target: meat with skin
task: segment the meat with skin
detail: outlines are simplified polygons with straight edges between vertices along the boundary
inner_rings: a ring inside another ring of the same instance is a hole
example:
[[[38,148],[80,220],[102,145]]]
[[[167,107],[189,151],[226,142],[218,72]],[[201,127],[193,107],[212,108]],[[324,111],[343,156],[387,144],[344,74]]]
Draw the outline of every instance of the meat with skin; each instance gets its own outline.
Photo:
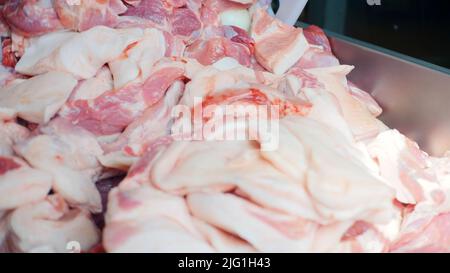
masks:
[[[295,66],[305,69],[312,68],[327,67],[336,66],[340,65],[339,61],[333,54],[331,50],[331,46],[329,41],[323,30],[313,25],[311,25],[303,30],[304,35],[306,39],[310,46],[309,48],[301,58]]]
[[[372,96],[346,79],[354,67],[340,64],[324,31],[314,25],[303,29],[284,24],[266,13],[271,0],[52,0],[1,1],[0,34],[2,41],[0,76],[0,252],[232,252],[450,252],[450,154],[439,158],[430,157],[415,143],[379,120],[382,110]],[[445,135],[442,128],[430,131],[430,135]],[[443,146],[444,139],[431,146]]]
[[[272,74],[263,72],[256,72],[249,68],[238,65],[225,66],[224,68],[218,68],[215,66],[200,67],[194,70],[194,74],[191,78],[191,80],[187,85],[183,96],[181,100],[180,104],[186,105],[193,108],[195,105],[195,98],[205,98],[228,89],[237,89],[248,88],[250,84],[261,85],[265,84],[269,86],[276,85],[280,81],[278,77]]]
[[[339,60],[329,52],[325,51],[322,49],[316,47],[310,46],[310,47],[295,65],[294,67],[299,67],[303,69],[315,68],[326,67],[336,66],[340,65]]]
[[[281,22],[276,20],[268,15],[264,10],[260,9],[253,14],[253,22],[251,32],[251,36],[255,41],[255,55],[258,62],[268,70],[279,75],[284,73],[296,63],[305,53],[309,46],[302,29],[296,28],[286,25]]]
[[[322,47],[323,50],[331,53],[331,46],[329,41],[326,35],[323,30],[318,27],[314,25],[312,25],[304,29],[304,33],[305,37],[310,45],[314,45]]]
[[[208,141],[184,143],[175,142],[160,156],[152,163],[151,182],[159,189],[180,194],[202,191],[228,191],[237,187],[246,196],[263,206],[324,223],[338,219],[343,220],[355,217],[367,217],[374,219],[377,209],[372,210],[374,214],[368,213],[372,206],[383,206],[389,208],[393,198],[393,192],[378,179],[371,169],[369,157],[354,147],[336,132],[316,123],[297,117],[283,119],[280,134],[280,145],[277,152],[261,152],[254,144],[231,141],[221,143]],[[315,167],[314,162],[327,162],[333,165],[340,165],[339,169],[323,169]],[[319,144],[321,138],[325,138],[332,133],[337,141],[326,146]],[[371,204],[362,195],[364,191],[373,200],[381,198]],[[328,177],[334,177],[335,187],[331,190]],[[334,198],[336,192],[341,192],[344,196],[338,199]],[[374,197],[373,192],[380,193],[379,197]],[[301,130],[302,125],[309,131]],[[297,152],[292,152],[294,146]],[[310,154],[309,159],[305,155]],[[200,166],[198,162],[204,162]],[[188,171],[189,176],[184,175]]]
[[[49,192],[52,186],[52,176],[47,172],[32,168],[29,166],[22,160],[16,157],[10,156],[0,156],[0,211],[10,210],[23,205],[44,199]]]
[[[222,25],[237,24],[236,26],[240,27],[247,30],[249,22],[243,24],[237,20],[239,16],[248,17],[247,20],[250,20],[249,15],[247,10],[250,6],[249,3],[240,3],[236,1],[222,0],[207,0],[202,3],[201,14],[202,22],[207,25],[219,26]],[[235,16],[234,21],[227,18],[227,17]]]
[[[114,78],[114,85],[115,89],[119,89],[131,82],[141,82],[149,77],[155,63],[165,56],[166,52],[166,40],[163,32],[156,29],[145,29],[144,34],[142,39],[129,46],[122,55],[108,63]]]
[[[350,66],[336,66],[332,67],[318,68],[310,69],[306,69],[307,72],[315,76],[325,87],[325,89],[335,96],[341,107],[343,115],[351,130],[355,139],[360,140],[370,138],[376,136],[380,131],[380,126],[378,120],[371,114],[369,110],[351,95],[346,77],[346,75],[354,68]]]
[[[5,20],[13,30],[27,37],[37,36],[52,32],[63,28],[53,7],[53,1],[49,0],[12,0],[7,2],[3,7],[3,17]]]
[[[153,68],[149,77],[143,83],[131,84],[124,87],[118,90],[111,90],[92,100],[76,100],[68,103],[60,115],[74,124],[84,128],[98,136],[121,133],[130,123],[143,114],[146,109],[159,101],[163,98],[165,93],[172,83],[184,76],[184,64],[180,63],[165,63],[163,62]]]
[[[330,93],[323,89],[304,88],[300,92],[299,96],[303,96],[312,104],[312,108],[308,114],[308,117],[312,119],[320,122],[330,127],[338,130],[349,140],[353,140],[353,136],[349,126],[345,120],[340,106],[338,101],[334,95]]]
[[[164,193],[150,187],[142,187],[134,188],[131,184],[128,188],[120,189],[120,186],[111,192],[108,206],[109,210],[106,216],[106,227],[104,231],[103,240],[105,248],[108,252],[193,252],[212,252],[213,250],[203,238],[201,234],[196,228],[190,216],[188,208],[184,199],[180,197]]]
[[[192,212],[193,216],[199,219],[239,237],[250,243],[257,251],[266,252],[304,252],[311,248],[315,231],[317,227],[315,223],[287,215],[283,215],[264,210],[245,200],[230,194],[208,194],[197,193],[188,196],[187,202]],[[213,212],[221,211],[221,215]],[[239,224],[243,222],[247,225]]]
[[[66,28],[77,31],[85,31],[95,26],[102,25],[110,27],[115,27],[118,23],[118,15],[124,13],[127,9],[121,0],[92,1],[86,0],[71,1],[69,0],[55,0],[53,5],[62,25]]]
[[[223,230],[217,228],[203,221],[194,218],[194,223],[198,230],[202,233],[205,238],[216,252],[223,253],[250,253],[257,252],[255,248],[245,241],[238,237],[234,235]]]
[[[201,28],[202,24],[196,11],[192,9],[192,5],[190,5],[185,1],[167,1],[163,2],[156,0],[142,0],[134,5],[130,6],[124,15],[138,17],[152,22],[157,28],[170,32],[171,34],[183,37],[188,40],[198,32]]]
[[[13,83],[0,89],[0,107],[12,109],[20,117],[28,121],[41,124],[46,123],[55,115],[64,104],[69,97],[73,89],[77,85],[77,80],[68,73],[52,71],[26,80],[17,80]]]
[[[357,87],[353,83],[349,82],[350,91],[353,97],[355,98],[363,104],[369,111],[373,116],[377,117],[381,115],[383,111],[383,110],[380,106],[371,95]]]
[[[386,183],[396,190],[396,199],[405,204],[416,204],[432,198],[433,194],[438,194],[440,186],[435,176],[426,172],[426,169],[430,166],[431,162],[427,155],[419,149],[417,144],[408,139],[395,130],[389,130],[378,135],[368,146],[369,153],[375,158],[380,167],[380,174],[386,179]]]
[[[173,119],[172,112],[173,107],[177,105],[184,89],[184,82],[178,81],[171,86],[162,100],[156,104],[148,108],[143,115],[130,124],[115,142],[103,145],[105,152],[99,159],[103,166],[120,169],[128,170],[129,166],[133,163],[147,151],[148,147],[157,140],[170,134],[170,126]]]
[[[78,242],[82,251],[88,249],[98,242],[99,238],[99,234],[97,229],[91,220],[88,212],[78,209],[69,208],[62,197],[57,195],[52,195],[43,200],[19,207],[10,214],[7,219],[9,228],[4,243],[4,248],[9,252],[68,252],[72,249],[67,248],[70,242]]]
[[[102,211],[101,202],[99,193],[94,184],[100,174],[101,168],[97,160],[97,156],[101,155],[103,152],[94,136],[81,128],[77,128],[59,117],[46,126],[40,129],[42,134],[34,136],[20,144],[16,148],[17,152],[29,162],[33,167],[50,173],[53,177],[53,187],[54,191],[60,194],[67,202],[73,206],[86,208],[94,212]]]
[[[242,65],[246,66],[250,66],[250,53],[249,49],[245,45],[238,43],[233,42],[225,38],[219,37],[220,38],[215,38],[204,41],[198,41],[192,44],[186,51],[185,56],[197,59],[201,64],[206,65],[210,65],[226,57],[231,57],[235,59]]]
[[[117,30],[102,26],[98,26],[81,33],[71,32],[58,32],[50,33],[34,39],[30,43],[24,54],[15,67],[16,71],[26,75],[37,75],[51,71],[59,71],[69,73],[79,79],[87,79],[93,77],[102,66],[120,56],[128,46],[142,38],[143,34],[143,29],[125,29]]]

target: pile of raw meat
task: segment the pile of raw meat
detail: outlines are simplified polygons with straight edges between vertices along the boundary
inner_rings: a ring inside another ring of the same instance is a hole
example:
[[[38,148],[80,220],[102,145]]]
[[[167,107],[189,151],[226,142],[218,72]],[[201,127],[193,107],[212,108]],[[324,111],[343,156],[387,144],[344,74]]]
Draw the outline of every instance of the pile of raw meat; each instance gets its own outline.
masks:
[[[450,157],[432,158],[399,132],[390,129],[376,118],[383,112],[371,96],[345,79],[354,67],[340,64],[333,55],[327,38],[318,27],[299,29],[284,24],[265,13],[270,1],[240,0],[3,0],[1,10],[2,62],[0,77],[0,250],[8,252],[66,252],[76,245],[85,252],[450,252]],[[171,129],[180,119],[173,116],[172,109],[181,105],[190,109],[211,105],[277,106],[279,142],[277,149],[264,150],[260,139],[245,140],[177,139]]]

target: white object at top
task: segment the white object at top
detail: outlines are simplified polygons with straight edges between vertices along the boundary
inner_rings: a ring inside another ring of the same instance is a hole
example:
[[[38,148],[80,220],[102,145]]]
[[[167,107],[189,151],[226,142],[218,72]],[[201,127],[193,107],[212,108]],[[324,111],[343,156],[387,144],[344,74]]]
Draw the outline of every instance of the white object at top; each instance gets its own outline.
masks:
[[[298,19],[306,5],[308,0],[279,0],[280,3],[279,8],[276,14],[276,17],[285,23],[290,25],[294,25]]]

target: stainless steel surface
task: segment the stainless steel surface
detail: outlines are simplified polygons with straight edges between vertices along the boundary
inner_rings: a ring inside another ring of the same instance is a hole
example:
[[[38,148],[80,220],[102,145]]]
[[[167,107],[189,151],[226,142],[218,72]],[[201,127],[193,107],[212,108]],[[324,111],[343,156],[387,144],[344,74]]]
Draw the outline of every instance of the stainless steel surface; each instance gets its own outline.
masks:
[[[334,34],[328,32],[334,53],[340,60],[342,64],[355,65],[354,71],[349,75],[349,79],[361,88],[371,93],[384,109],[381,119],[390,127],[396,129],[418,142],[422,149],[432,155],[439,156],[450,149],[450,70],[439,67],[368,44]]]

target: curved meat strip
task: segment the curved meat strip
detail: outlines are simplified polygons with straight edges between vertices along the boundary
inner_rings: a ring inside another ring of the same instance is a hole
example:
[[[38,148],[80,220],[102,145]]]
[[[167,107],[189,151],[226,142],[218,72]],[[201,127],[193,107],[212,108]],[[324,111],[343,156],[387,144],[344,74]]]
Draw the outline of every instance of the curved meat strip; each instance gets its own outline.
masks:
[[[123,54],[116,59],[109,62],[108,65],[113,75],[115,89],[119,89],[132,82],[141,82],[149,77],[155,63],[164,57],[166,53],[166,40],[162,31],[155,29],[146,29],[145,28],[143,38],[129,46]]]
[[[9,108],[14,110],[18,116],[28,121],[41,124],[46,123],[55,115],[64,104],[69,97],[73,89],[77,85],[77,80],[68,73],[52,71],[26,80],[20,80],[16,85],[14,83],[0,89],[0,107]]]
[[[94,136],[81,128],[74,126],[61,118],[53,120],[49,125],[40,129],[43,134],[37,135],[19,144],[16,148],[17,152],[22,156],[34,167],[49,172],[53,177],[53,189],[63,197],[70,205],[87,208],[93,212],[97,212],[101,211],[101,198],[94,184],[101,172],[101,167],[97,160],[97,156],[101,155],[103,151]]]
[[[213,250],[198,231],[193,223],[184,199],[180,197],[164,193],[147,186],[129,187],[129,184],[114,189],[110,194],[108,210],[106,217],[106,225],[103,236],[103,243],[107,252],[212,252]]]
[[[246,30],[250,22],[249,14],[247,10],[251,3],[239,3],[238,1],[220,0],[207,0],[202,2],[201,13],[201,18],[203,23],[207,25],[211,25],[216,26],[222,25],[237,24],[236,26],[240,27]],[[243,21],[238,19],[239,15],[244,16]],[[229,20],[229,17],[234,17],[234,20]]]
[[[396,130],[388,130],[380,134],[372,141],[368,145],[368,150],[371,156],[375,159],[379,166],[381,176],[385,179],[385,183],[396,190],[396,199],[404,204],[415,204],[429,200],[433,200],[433,194],[439,194],[441,186],[438,182],[437,177],[427,172],[426,169],[431,166],[431,161],[427,154],[421,151],[417,144],[408,139]]]
[[[307,252],[312,246],[314,235],[318,225],[312,222],[299,218],[272,212],[261,208],[243,199],[231,194],[215,193],[198,193],[188,195],[187,199],[187,203],[194,217],[226,231],[239,237],[250,243],[257,250],[263,252]]]
[[[77,100],[69,102],[59,115],[70,121],[75,125],[82,127],[98,136],[110,135],[120,133],[137,118],[141,116],[147,108],[159,102],[164,96],[169,87],[176,81],[183,78],[185,73],[185,64],[177,62],[162,62],[153,68],[148,78],[142,83],[130,84],[118,90],[111,90],[92,100]]]
[[[216,252],[223,253],[250,253],[257,252],[257,250],[249,244],[249,243],[234,235],[226,232],[194,217],[194,223],[197,228],[213,248]]]
[[[347,122],[356,140],[361,140],[373,138],[380,133],[380,123],[370,112],[365,105],[363,105],[351,95],[346,76],[353,68],[352,66],[338,66],[321,68],[307,69],[305,71],[313,75],[324,85],[325,89],[336,97],[341,107],[344,118]]]
[[[161,101],[147,109],[143,115],[130,124],[115,142],[103,145],[105,154],[99,157],[99,159],[103,166],[127,170],[131,164],[135,162],[155,141],[170,134],[170,126],[172,119],[172,110],[177,104],[184,90],[184,83],[181,81],[177,81],[170,87],[165,96]]]
[[[9,210],[32,202],[41,200],[45,198],[51,189],[52,183],[52,177],[50,173],[29,167],[24,161],[16,157],[8,157],[0,156],[0,211]]]
[[[310,120],[298,117],[287,117],[281,120],[279,148],[275,151],[260,151],[257,145],[248,142],[226,141],[212,141],[174,142],[151,163],[150,182],[160,189],[182,195],[195,192],[224,192],[237,189],[240,194],[265,207],[325,224],[338,220],[365,219],[374,223],[380,223],[391,218],[391,205],[395,194],[376,175],[376,168],[368,155],[356,148],[344,136],[340,136],[338,132]],[[333,135],[336,140],[331,142],[328,135]],[[339,166],[339,168],[328,168],[324,166]],[[343,196],[336,199],[337,193]],[[325,145],[321,142],[330,143]]]
[[[5,240],[6,248],[9,252],[69,252],[68,246],[70,242],[75,242],[80,245],[81,251],[87,250],[96,244],[99,239],[99,233],[94,224],[91,220],[89,212],[78,209],[71,209],[59,195],[52,195],[41,201],[22,206],[12,212],[8,217],[8,233]]]
[[[193,69],[194,74],[190,76],[191,80],[186,86],[185,92],[180,102],[182,104],[193,108],[197,106],[195,101],[199,99],[204,99],[208,97],[213,97],[220,94],[225,91],[242,90],[246,90],[245,93],[252,87],[255,89],[260,89],[264,96],[269,97],[271,100],[284,100],[284,94],[281,94],[276,90],[269,87],[273,86],[277,86],[281,78],[268,72],[256,72],[249,68],[240,65],[227,67],[223,68],[217,63],[213,66],[201,67],[197,69]],[[231,95],[225,97],[232,97],[234,96]]]
[[[326,35],[322,29],[314,25],[312,25],[303,29],[305,37],[310,45],[320,46],[325,51],[331,53],[332,49],[331,50],[331,45]]]
[[[270,16],[262,9],[258,9],[253,16],[253,21],[251,33],[251,37],[255,40],[255,55],[258,62],[266,69],[278,75],[284,74],[288,69],[295,65],[298,61],[305,53],[309,47],[309,45],[303,33],[302,29],[286,25]]]
[[[308,165],[306,177],[306,187],[313,201],[314,206],[321,216],[328,221],[354,219],[365,219],[372,223],[382,222],[392,217],[392,203],[394,199],[394,193],[392,189],[386,186],[377,174],[377,168],[367,153],[361,150],[354,144],[332,129],[306,118],[298,117],[286,117],[281,122],[305,146],[308,157]],[[343,195],[339,199],[337,195]]]
[[[59,71],[66,72],[71,74],[79,79],[87,79],[93,77],[102,66],[120,56],[126,49],[131,44],[142,38],[144,33],[142,29],[114,29],[103,26],[97,26],[81,33],[71,32],[56,32],[47,34],[40,37],[34,38],[30,41],[30,45],[26,50],[24,54],[15,67],[16,71],[26,75],[37,75],[51,71]]]

